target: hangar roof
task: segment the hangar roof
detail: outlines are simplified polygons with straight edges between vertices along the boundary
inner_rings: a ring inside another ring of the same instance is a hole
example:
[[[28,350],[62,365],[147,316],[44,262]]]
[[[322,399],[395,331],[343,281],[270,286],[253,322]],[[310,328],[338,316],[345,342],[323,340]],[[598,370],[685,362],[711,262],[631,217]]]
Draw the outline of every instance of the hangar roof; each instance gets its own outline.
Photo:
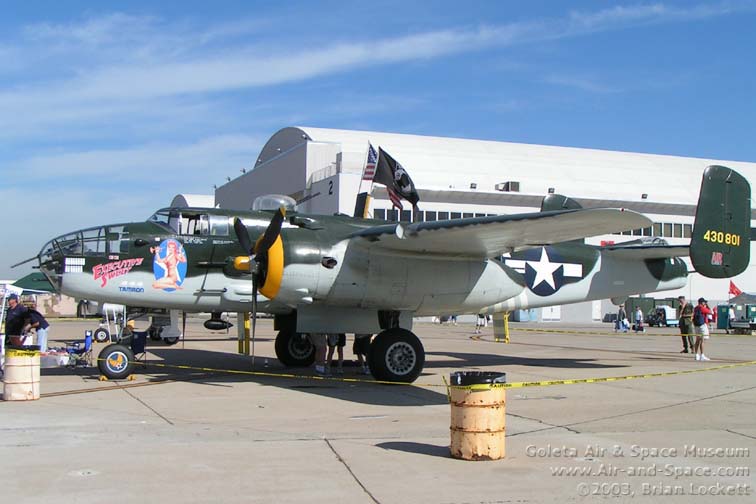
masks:
[[[382,147],[406,168],[419,188],[438,191],[471,191],[471,184],[476,184],[476,192],[493,192],[495,184],[508,181],[520,182],[520,193],[544,195],[550,187],[559,193],[579,198],[612,197],[621,200],[642,202],[641,195],[645,193],[649,202],[682,203],[692,204],[696,201],[703,169],[710,164],[721,164],[737,169],[754,185],[755,163],[566,147],[365,131],[316,128],[303,126],[283,128],[272,136],[262,150],[257,162],[264,163],[305,143],[339,144],[342,153],[363,153],[363,160],[369,141],[375,148]],[[362,167],[344,166],[341,172],[360,171]]]

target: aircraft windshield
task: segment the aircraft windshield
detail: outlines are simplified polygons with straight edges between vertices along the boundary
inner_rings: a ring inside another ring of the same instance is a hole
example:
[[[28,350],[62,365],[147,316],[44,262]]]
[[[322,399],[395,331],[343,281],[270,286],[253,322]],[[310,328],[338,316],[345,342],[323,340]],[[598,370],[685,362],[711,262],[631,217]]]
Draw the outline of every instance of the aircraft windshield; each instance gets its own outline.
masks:
[[[128,232],[125,225],[90,228],[60,236],[46,243],[40,251],[41,263],[53,259],[54,255],[59,254],[65,257],[74,256],[103,256],[108,253],[113,254],[128,252]]]
[[[179,232],[180,212],[175,209],[163,209],[158,211],[149,218],[148,221],[162,226],[172,231],[177,233]]]

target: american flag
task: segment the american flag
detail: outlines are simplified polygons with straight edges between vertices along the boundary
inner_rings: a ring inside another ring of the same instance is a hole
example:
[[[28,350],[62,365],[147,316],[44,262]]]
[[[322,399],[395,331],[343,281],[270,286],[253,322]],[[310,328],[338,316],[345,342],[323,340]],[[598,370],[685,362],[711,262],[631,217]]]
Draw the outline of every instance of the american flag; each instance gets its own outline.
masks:
[[[375,174],[377,159],[377,153],[373,147],[369,142],[369,147],[365,167],[363,173],[362,180],[372,181]]]
[[[397,192],[391,187],[386,187],[388,194],[389,198],[391,201],[394,207],[398,208],[399,210],[403,210],[403,206],[401,200],[401,198]]]

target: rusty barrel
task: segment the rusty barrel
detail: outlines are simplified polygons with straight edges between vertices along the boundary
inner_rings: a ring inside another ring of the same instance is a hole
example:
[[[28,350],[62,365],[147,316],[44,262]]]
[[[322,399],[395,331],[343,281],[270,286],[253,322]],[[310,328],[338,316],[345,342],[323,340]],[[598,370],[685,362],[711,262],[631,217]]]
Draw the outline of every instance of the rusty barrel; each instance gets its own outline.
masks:
[[[37,400],[40,396],[40,352],[38,346],[24,346],[20,347],[6,346],[3,381],[3,400],[9,401]]]
[[[455,372],[450,375],[449,395],[451,406],[451,424],[450,428],[451,440],[450,448],[452,457],[467,460],[493,460],[505,458],[505,434],[506,378],[505,372],[474,372]]]

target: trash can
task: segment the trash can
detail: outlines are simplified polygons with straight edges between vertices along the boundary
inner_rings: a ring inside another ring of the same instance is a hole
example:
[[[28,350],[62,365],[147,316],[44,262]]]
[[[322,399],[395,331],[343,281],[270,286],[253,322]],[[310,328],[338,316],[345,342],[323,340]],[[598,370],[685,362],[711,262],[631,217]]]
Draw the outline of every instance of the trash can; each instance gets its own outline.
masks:
[[[497,460],[505,457],[505,434],[506,374],[498,372],[476,372],[455,372],[450,375],[449,395],[451,406],[451,423],[450,427],[451,441],[450,449],[452,457],[467,460]]]
[[[5,358],[3,382],[3,400],[12,401],[37,400],[40,396],[40,346],[8,346],[5,350]]]

